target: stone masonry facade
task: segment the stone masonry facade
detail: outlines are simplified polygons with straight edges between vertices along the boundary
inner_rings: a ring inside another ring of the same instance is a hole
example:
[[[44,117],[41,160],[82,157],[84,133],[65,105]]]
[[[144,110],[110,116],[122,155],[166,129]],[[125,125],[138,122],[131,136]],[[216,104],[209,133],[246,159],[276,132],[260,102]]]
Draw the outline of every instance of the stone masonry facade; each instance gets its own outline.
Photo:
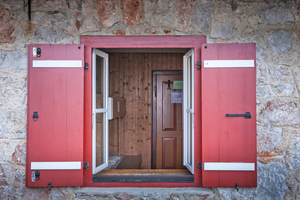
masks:
[[[31,0],[31,21],[28,20],[28,0],[0,0],[0,199],[149,199],[262,199],[266,200],[287,199],[300,199],[300,83],[300,0]],[[257,136],[258,184],[257,188],[241,188],[239,192],[232,188],[158,188],[152,189],[142,188],[138,189],[126,188],[55,188],[51,190],[38,188],[25,188],[27,84],[27,45],[32,43],[61,44],[80,44],[80,35],[206,35],[208,43],[256,43],[257,65]]]

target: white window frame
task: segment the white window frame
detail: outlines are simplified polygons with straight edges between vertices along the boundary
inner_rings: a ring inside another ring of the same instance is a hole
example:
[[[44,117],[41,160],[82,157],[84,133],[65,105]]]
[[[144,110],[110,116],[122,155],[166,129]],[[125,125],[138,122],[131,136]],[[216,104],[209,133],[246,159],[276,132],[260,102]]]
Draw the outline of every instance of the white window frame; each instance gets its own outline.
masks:
[[[183,83],[184,89],[183,88],[184,94],[183,109],[184,124],[183,135],[183,165],[187,167],[192,174],[194,174],[194,49],[191,49],[184,55],[183,60]],[[188,58],[191,57],[191,62],[189,67],[188,63]],[[190,144],[189,135],[191,135],[192,139],[192,144]],[[192,105],[189,105],[188,101],[189,101],[191,97],[192,101]],[[191,165],[190,166],[188,158],[192,158],[191,162],[190,160]],[[188,119],[190,114],[192,114],[192,119]],[[190,77],[192,80],[192,86],[190,83]],[[192,126],[192,133],[190,133],[191,128],[190,125]],[[192,149],[192,152],[189,150]],[[192,146],[192,148],[189,147]]]
[[[108,122],[108,88],[109,79],[108,70],[109,72],[108,54],[96,49],[93,49],[92,60],[93,65],[92,72],[92,127],[92,174],[95,174],[104,169],[108,167],[108,141],[109,139],[108,134],[109,132],[108,127],[109,129]],[[96,106],[96,56],[99,56],[103,58],[103,81],[102,83],[104,84],[103,91],[103,108],[97,109]],[[102,113],[103,115],[103,142],[103,164],[96,166],[96,153],[97,155],[96,148],[96,114],[98,113]]]

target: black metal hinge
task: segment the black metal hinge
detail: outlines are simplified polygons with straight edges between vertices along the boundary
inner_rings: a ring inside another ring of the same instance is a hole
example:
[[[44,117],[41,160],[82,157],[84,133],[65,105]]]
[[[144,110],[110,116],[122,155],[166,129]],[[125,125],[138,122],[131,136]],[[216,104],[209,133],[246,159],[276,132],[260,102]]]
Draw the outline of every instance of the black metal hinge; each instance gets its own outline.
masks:
[[[84,162],[83,166],[87,171],[89,168],[89,162]]]
[[[197,70],[200,70],[201,68],[201,61],[197,61]]]
[[[197,162],[197,169],[200,170],[198,169],[202,168],[202,163],[201,162]]]
[[[89,70],[89,67],[87,61],[84,65],[85,70]]]

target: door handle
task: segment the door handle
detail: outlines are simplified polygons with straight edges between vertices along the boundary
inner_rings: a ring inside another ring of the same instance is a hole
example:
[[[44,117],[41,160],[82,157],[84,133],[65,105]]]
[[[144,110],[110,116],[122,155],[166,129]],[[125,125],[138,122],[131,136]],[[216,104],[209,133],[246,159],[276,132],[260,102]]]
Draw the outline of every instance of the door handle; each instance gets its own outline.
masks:
[[[226,117],[245,117],[246,119],[250,119],[251,117],[251,116],[250,112],[246,112],[245,114],[226,114]]]

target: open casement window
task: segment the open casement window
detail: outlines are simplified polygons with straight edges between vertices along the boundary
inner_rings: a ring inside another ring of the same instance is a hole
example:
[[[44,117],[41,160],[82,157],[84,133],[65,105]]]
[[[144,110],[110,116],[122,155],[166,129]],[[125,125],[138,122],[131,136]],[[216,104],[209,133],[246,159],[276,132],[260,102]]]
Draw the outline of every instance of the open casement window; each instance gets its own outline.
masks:
[[[83,114],[84,92],[84,69],[83,65],[84,53],[84,45],[53,45],[45,44],[41,45],[33,44],[28,46],[28,98],[27,121],[27,149],[26,172],[26,187],[83,186]]]
[[[183,58],[184,84],[184,93],[183,114],[184,118],[183,145],[183,163],[189,170],[193,175],[194,173],[194,64],[193,66],[194,60],[194,50],[192,49],[186,53]]]
[[[95,174],[109,166],[108,165],[108,141],[109,137],[108,134],[108,124],[109,112],[108,108],[109,104],[108,99],[108,54],[105,53],[96,49],[93,49],[93,69],[92,82],[93,104],[93,121],[92,144],[92,168],[93,174]]]
[[[202,170],[202,182],[204,187],[256,187],[257,183],[256,133],[256,70],[255,66],[256,54],[255,44],[203,44],[201,51],[202,61],[203,65],[202,69],[201,82],[202,96],[202,161],[203,165]]]

